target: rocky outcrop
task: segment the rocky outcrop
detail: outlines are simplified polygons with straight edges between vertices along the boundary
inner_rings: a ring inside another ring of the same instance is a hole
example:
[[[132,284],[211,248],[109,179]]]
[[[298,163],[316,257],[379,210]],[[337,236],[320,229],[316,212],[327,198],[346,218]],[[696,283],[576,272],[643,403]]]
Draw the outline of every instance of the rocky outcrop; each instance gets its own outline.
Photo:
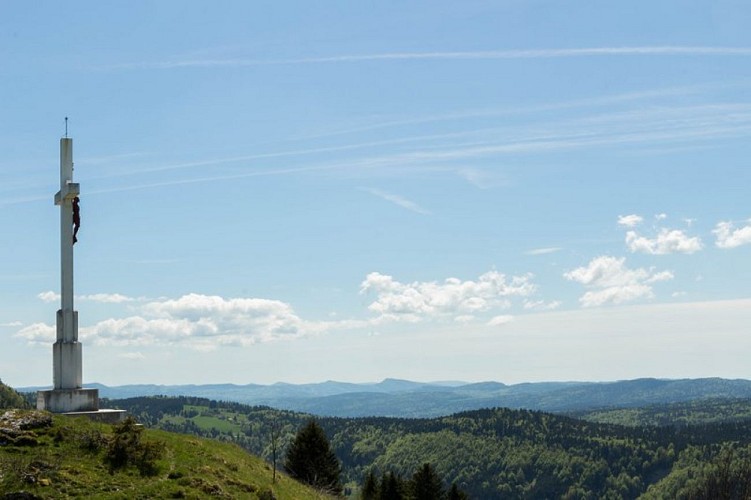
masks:
[[[21,446],[30,446],[38,444],[36,438],[32,431],[36,429],[47,428],[52,426],[52,416],[47,412],[32,410],[7,410],[0,417],[0,446],[10,445]]]

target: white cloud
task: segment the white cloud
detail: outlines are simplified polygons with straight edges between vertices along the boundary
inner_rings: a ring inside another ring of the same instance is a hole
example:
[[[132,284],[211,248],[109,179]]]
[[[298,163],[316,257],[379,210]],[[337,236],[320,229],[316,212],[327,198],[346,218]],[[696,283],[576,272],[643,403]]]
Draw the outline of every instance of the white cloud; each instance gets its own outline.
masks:
[[[499,315],[490,319],[487,324],[489,326],[499,326],[507,324],[513,321],[514,317],[511,315]]]
[[[747,223],[747,225],[736,229],[734,223],[729,221],[725,222],[719,222],[712,232],[716,237],[716,246],[720,248],[727,249],[735,248],[742,245],[751,244],[751,218]]]
[[[362,326],[359,322],[307,322],[298,317],[289,305],[279,301],[263,299],[226,299],[221,297],[196,294],[189,294],[176,299],[153,301],[140,306],[138,315],[122,318],[112,318],[79,329],[80,340],[98,345],[130,346],[165,345],[181,344],[197,350],[211,350],[223,345],[247,346],[257,343],[298,337],[321,332],[329,329]],[[55,340],[55,327],[40,323],[36,323],[20,330],[15,336],[33,343],[50,344]],[[113,299],[111,295],[97,297],[97,299]]]
[[[475,316],[471,315],[459,315],[454,318],[454,321],[458,323],[469,323],[475,320]]]
[[[98,293],[100,294],[78,295],[74,296],[76,300],[105,303],[116,303],[131,302],[136,299],[116,293],[106,294],[108,293]],[[45,302],[49,303],[59,301],[61,297],[59,293],[52,291],[45,291],[37,295],[38,298]]]
[[[623,226],[630,227],[634,227],[638,225],[643,221],[643,217],[635,214],[630,214],[632,215],[620,216],[618,218],[618,224]]]
[[[19,321],[15,321],[11,322],[0,324],[0,327],[18,327],[22,326],[23,323]]]
[[[560,247],[550,247],[546,248],[542,248],[534,249],[525,252],[526,255],[545,255],[555,253],[560,251],[563,249]]]
[[[454,278],[446,279],[443,283],[433,282],[415,282],[406,284],[398,282],[390,276],[374,272],[369,274],[362,283],[360,291],[364,294],[371,293],[375,294],[375,301],[368,306],[369,310],[389,319],[415,322],[427,317],[452,316],[456,318],[497,309],[505,309],[511,306],[510,297],[528,297],[536,291],[536,287],[531,281],[531,275],[508,277],[496,271],[491,271],[482,275],[475,281],[464,281]]]
[[[110,294],[102,293],[98,293],[100,294],[83,295],[75,297],[80,300],[96,302],[107,303],[116,303],[131,302],[135,300],[135,299],[116,293]]]
[[[670,271],[662,271],[653,274],[644,281],[647,283],[652,283],[671,280],[674,278],[674,274]]]
[[[363,189],[367,192],[392,203],[398,206],[423,215],[430,215],[429,211],[423,208],[416,203],[400,196],[374,189]]]
[[[654,255],[663,255],[675,253],[679,253],[692,254],[702,249],[703,245],[699,237],[690,237],[681,230],[662,228],[654,239],[639,235],[636,231],[627,231],[625,241],[630,251],[634,253],[639,252]]]
[[[667,219],[667,217],[668,217],[666,213],[660,213],[655,215],[655,219],[658,221],[661,221]]]
[[[553,310],[558,308],[563,304],[559,301],[546,302],[542,300],[535,301],[525,300],[524,303],[524,309],[529,310]]]
[[[594,307],[609,303],[615,304],[619,304],[643,298],[650,298],[654,297],[651,286],[640,284],[627,285],[615,287],[610,287],[586,292],[580,299],[580,303],[585,307]]]
[[[618,304],[644,298],[653,298],[654,294],[650,285],[655,282],[673,279],[673,274],[668,271],[655,272],[651,269],[628,269],[625,265],[625,258],[619,258],[608,256],[602,256],[594,259],[585,267],[578,268],[564,274],[566,279],[580,283],[590,289],[580,299],[580,303],[585,307],[597,306],[609,303]]]
[[[36,296],[43,301],[49,303],[57,301],[59,301],[61,297],[58,293],[51,291],[47,291],[40,293]]]
[[[36,344],[49,345],[55,342],[56,338],[56,327],[44,324],[45,323],[34,323],[18,331],[14,336],[18,338],[21,338],[32,344]]]

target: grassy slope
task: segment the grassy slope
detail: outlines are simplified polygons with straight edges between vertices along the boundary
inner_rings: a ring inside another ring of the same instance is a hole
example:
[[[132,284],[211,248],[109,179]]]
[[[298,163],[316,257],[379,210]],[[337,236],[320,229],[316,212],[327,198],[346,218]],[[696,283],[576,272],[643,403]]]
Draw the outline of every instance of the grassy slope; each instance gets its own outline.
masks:
[[[204,498],[208,496],[255,499],[263,492],[272,491],[277,499],[322,499],[329,498],[277,472],[277,482],[272,485],[272,472],[266,463],[232,444],[156,430],[144,430],[144,440],[158,440],[165,444],[165,453],[159,464],[159,473],[152,477],[143,477],[134,468],[110,474],[102,459],[103,450],[93,451],[85,446],[93,436],[110,435],[111,426],[89,422],[85,419],[72,419],[55,415],[52,426],[28,431],[25,445],[0,444],[0,492],[26,491],[44,498],[84,497],[93,498]]]

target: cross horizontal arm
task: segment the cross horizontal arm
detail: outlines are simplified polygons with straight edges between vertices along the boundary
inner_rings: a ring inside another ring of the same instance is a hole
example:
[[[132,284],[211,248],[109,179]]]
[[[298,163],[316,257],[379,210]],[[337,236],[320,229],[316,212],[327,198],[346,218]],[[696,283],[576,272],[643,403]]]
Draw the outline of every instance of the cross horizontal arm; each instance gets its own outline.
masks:
[[[59,192],[55,194],[55,205],[60,205],[65,200],[71,200],[76,197],[80,195],[80,185],[77,183],[66,183],[63,188]]]

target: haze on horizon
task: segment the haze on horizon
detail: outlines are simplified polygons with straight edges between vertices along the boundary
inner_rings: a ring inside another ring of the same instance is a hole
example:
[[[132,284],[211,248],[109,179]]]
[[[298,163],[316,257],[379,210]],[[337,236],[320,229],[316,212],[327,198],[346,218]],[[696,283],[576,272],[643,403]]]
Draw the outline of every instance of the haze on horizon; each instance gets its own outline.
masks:
[[[55,312],[59,305],[58,213],[51,199],[58,188],[58,142],[67,116],[81,198],[82,224],[75,250],[75,274],[85,381],[109,384],[303,383],[330,380],[371,383],[385,378],[505,382],[719,377],[751,379],[751,280],[747,279],[751,254],[751,154],[751,36],[747,28],[751,7],[738,1],[639,1],[622,4],[540,2],[413,2],[408,5],[286,2],[262,4],[233,1],[217,6],[194,2],[75,3],[62,9],[16,3],[7,5],[0,23],[0,88],[3,96],[0,219],[6,235],[0,248],[0,379],[13,386],[50,385]]]

